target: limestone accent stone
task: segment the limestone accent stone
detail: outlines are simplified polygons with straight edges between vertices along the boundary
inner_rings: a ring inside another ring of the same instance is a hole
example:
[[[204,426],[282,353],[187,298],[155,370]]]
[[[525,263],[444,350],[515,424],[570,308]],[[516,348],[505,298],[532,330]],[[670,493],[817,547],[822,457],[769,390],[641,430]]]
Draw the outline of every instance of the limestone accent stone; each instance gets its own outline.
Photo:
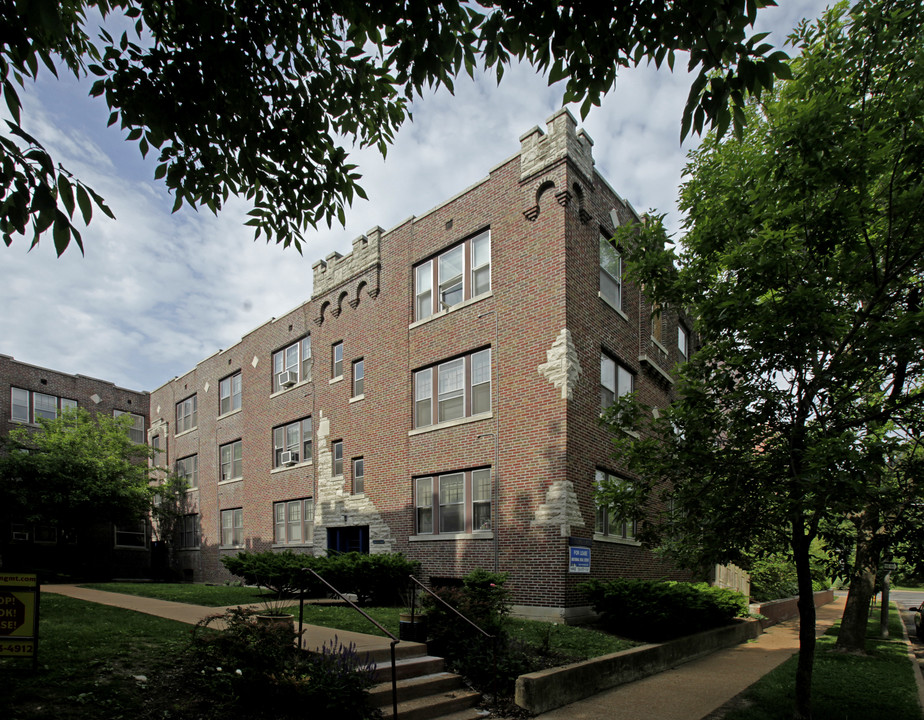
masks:
[[[315,500],[315,554],[322,555],[326,554],[326,544],[327,528],[361,525],[369,525],[370,554],[394,552],[394,539],[389,528],[370,499],[363,494],[355,495],[344,492],[344,476],[333,476],[333,458],[329,440],[330,430],[330,420],[319,413],[316,435],[316,456],[318,488]]]
[[[101,402],[101,398],[98,394],[94,393],[94,394],[90,396],[90,398],[95,404],[99,404]]]
[[[520,161],[521,165],[520,174],[521,181],[532,176],[566,157],[570,159],[588,182],[592,182],[594,163],[592,152],[593,140],[582,130],[578,132],[576,120],[565,107],[546,120],[547,132],[543,132],[538,125],[520,137],[521,148]]]
[[[204,386],[204,392],[207,394],[210,388],[210,385],[207,381]]]
[[[533,527],[559,526],[563,537],[570,535],[572,526],[583,527],[585,524],[579,508],[578,501],[572,481],[560,480],[552,483],[546,493],[545,502],[538,507],[531,523]]]
[[[538,370],[539,374],[544,376],[550,383],[561,390],[561,397],[568,400],[572,399],[573,389],[576,385],[582,373],[577,352],[571,337],[570,331],[563,328],[547,353],[547,362],[539,365]]]
[[[373,268],[378,268],[380,261],[380,243],[384,230],[380,227],[376,226],[354,240],[352,251],[345,256],[335,252],[313,264],[313,290],[312,297],[320,297],[349,280]],[[374,280],[374,287],[367,288],[367,292],[373,289],[378,291],[378,279],[376,274]]]
[[[259,359],[257,355],[254,355],[253,360],[252,358],[251,364],[253,368],[256,368],[259,362]]]

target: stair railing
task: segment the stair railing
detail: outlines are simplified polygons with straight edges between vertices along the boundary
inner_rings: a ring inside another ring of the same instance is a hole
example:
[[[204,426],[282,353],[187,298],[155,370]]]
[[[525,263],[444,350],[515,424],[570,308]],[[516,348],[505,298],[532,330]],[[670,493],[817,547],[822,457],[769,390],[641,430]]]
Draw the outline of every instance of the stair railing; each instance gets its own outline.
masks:
[[[401,640],[397,637],[349,599],[311,568],[305,567],[301,571],[309,573],[322,583],[342,600],[364,617],[387,636],[390,640],[391,671],[393,718],[398,719],[397,697],[396,656],[395,646]],[[299,592],[299,618],[298,625],[299,639],[302,636],[304,598],[304,584],[301,584]]]
[[[412,575],[408,575],[410,580],[458,617],[476,630],[482,635],[492,641],[492,690],[494,690],[496,696],[497,669],[497,658],[499,637],[491,634],[483,629],[427,587]]]

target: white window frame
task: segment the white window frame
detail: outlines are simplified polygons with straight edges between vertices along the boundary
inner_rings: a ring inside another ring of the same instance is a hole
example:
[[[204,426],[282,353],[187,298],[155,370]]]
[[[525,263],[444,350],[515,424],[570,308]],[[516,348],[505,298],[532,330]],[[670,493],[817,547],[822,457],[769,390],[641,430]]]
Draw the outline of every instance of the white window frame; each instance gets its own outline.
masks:
[[[607,237],[601,233],[599,239],[600,291],[601,296],[614,307],[621,311],[623,307],[622,301],[623,291],[623,268],[622,255],[618,248],[614,247]],[[617,273],[614,277],[613,270]]]
[[[30,404],[31,392],[28,390],[11,386],[11,420],[18,422],[22,422],[27,423],[31,422]],[[17,408],[21,408],[25,411],[17,415]],[[17,401],[17,394],[21,394]]]
[[[464,418],[490,413],[493,406],[493,371],[491,348],[483,349],[430,366],[414,372],[414,397],[413,420],[415,429],[437,426]],[[443,382],[451,380],[451,375],[461,363],[462,387],[453,384],[449,390]],[[477,378],[474,371],[477,366],[490,368],[488,379]],[[487,402],[487,407],[475,406],[478,397]],[[449,405],[461,399],[461,413],[454,409],[459,404]]]
[[[273,502],[274,545],[309,545],[313,543],[314,523],[314,498],[301,498],[293,500]],[[297,528],[298,532],[294,532]]]
[[[241,409],[242,389],[242,373],[239,371],[223,379],[219,383],[219,415],[224,415]]]
[[[219,482],[227,482],[241,479],[243,475],[242,440],[240,439],[221,445],[219,449]],[[228,469],[226,473],[226,465]]]
[[[284,372],[295,372],[299,383],[311,380],[310,368],[311,352],[311,338],[310,334],[273,353],[272,357],[273,379],[273,392],[279,392],[285,389],[279,383],[279,375]]]
[[[128,428],[128,434],[131,441],[136,444],[145,444],[145,439],[144,416],[131,412],[119,410],[113,410],[113,416],[118,417],[122,415],[129,415],[132,420],[132,426]]]
[[[490,229],[486,229],[455,244],[423,262],[414,266],[413,273],[415,305],[414,310],[414,321],[425,319],[441,311],[467,301],[490,293],[492,286],[492,267]],[[453,253],[459,253],[462,267],[459,273],[448,276],[447,262]],[[486,258],[482,257],[480,263],[476,258],[476,250],[486,248]],[[482,287],[477,293],[475,289],[480,279]],[[446,296],[452,292],[451,302]]]
[[[417,535],[455,535],[491,532],[493,513],[493,474],[490,467],[440,473],[413,478],[415,518],[415,531]],[[450,498],[449,483],[457,484],[461,480],[461,494],[454,489]],[[457,523],[449,524],[450,515],[461,514],[461,526]],[[452,529],[446,529],[448,524]]]
[[[273,468],[283,467],[281,460],[281,452],[294,452],[298,455],[297,463],[313,462],[313,426],[312,417],[308,416],[297,421],[273,428]],[[292,441],[292,432],[297,432],[297,440]]]
[[[331,380],[335,379],[342,378],[343,374],[343,362],[344,358],[343,353],[344,349],[343,345],[343,341],[339,341],[331,345]]]
[[[186,481],[187,485],[187,489],[194,489],[198,488],[198,455],[194,454],[176,460],[175,465],[175,474]]]
[[[243,508],[239,507],[235,508],[225,509],[220,511],[220,535],[222,547],[244,547],[243,518]]]
[[[597,504],[595,514],[595,523],[594,534],[618,540],[626,540],[634,542],[637,534],[637,522],[616,517],[614,512],[607,507]],[[630,480],[598,468],[595,472],[595,482],[597,487],[601,487],[605,481],[629,484]]]
[[[10,397],[11,401],[10,416],[11,421],[25,423],[38,424],[38,418],[47,416],[36,414],[37,406],[34,397],[39,396],[45,398],[50,398],[54,400],[54,417],[60,416],[66,409],[78,407],[78,401],[53,395],[39,391],[34,391],[10,385]],[[16,413],[17,407],[21,409],[20,414]],[[50,413],[50,409],[43,409],[44,412]],[[45,419],[53,419],[51,416]]]
[[[364,395],[364,358],[360,358],[352,362],[352,369],[353,397],[358,397]]]
[[[683,361],[689,360],[689,340],[690,334],[681,322],[678,322],[678,352]]]
[[[194,394],[176,403],[176,426],[175,435],[191,430],[197,427],[197,395]]]
[[[332,459],[332,477],[341,477],[343,474],[343,440],[332,441],[331,451]]]
[[[364,457],[358,457],[352,459],[352,494],[364,494]]]
[[[634,374],[624,365],[603,351],[601,355],[600,387],[601,409],[605,410],[619,398],[634,391]]]

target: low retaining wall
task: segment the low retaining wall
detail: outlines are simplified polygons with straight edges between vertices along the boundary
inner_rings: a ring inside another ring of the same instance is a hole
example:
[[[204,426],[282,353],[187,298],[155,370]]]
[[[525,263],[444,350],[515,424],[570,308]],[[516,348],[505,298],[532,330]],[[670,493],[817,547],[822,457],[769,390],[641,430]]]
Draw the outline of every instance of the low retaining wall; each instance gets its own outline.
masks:
[[[758,613],[766,618],[763,622],[764,628],[798,616],[798,597],[792,597],[779,600],[772,601],[758,605],[752,605],[752,612]],[[834,601],[834,593],[833,589],[814,593],[814,603],[816,608]]]

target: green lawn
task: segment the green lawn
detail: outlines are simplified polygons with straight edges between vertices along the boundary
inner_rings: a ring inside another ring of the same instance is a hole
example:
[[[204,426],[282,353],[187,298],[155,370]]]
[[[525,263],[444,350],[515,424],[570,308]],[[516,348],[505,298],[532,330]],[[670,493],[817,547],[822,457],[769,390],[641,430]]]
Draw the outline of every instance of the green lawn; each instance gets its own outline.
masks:
[[[914,673],[919,671],[911,664],[903,638],[900,619],[893,607],[890,617],[890,640],[878,639],[879,612],[873,612],[868,628],[867,656],[837,652],[833,650],[839,626],[839,622],[819,639],[813,677],[813,720],[912,720],[921,718]],[[793,656],[746,691],[745,698],[752,705],[731,711],[725,716],[725,720],[787,720],[792,717],[797,656]]]
[[[250,587],[180,583],[88,583],[81,586],[87,588],[205,606],[216,607],[251,604],[260,602],[263,591],[257,588]]]

